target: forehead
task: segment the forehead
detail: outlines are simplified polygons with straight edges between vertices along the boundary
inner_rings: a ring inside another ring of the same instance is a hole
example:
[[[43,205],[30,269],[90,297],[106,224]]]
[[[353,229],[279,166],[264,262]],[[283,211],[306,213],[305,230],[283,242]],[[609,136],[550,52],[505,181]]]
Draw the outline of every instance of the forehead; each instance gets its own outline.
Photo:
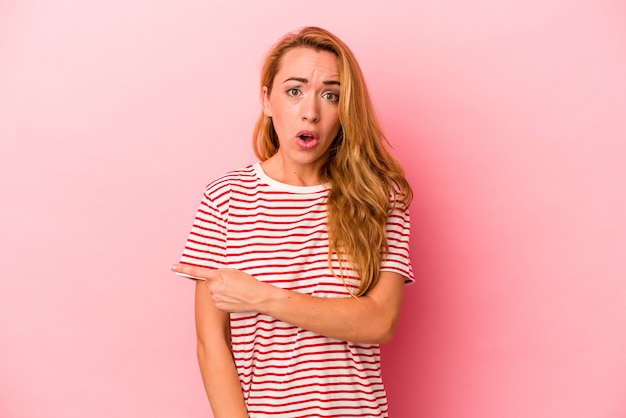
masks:
[[[281,59],[281,64],[277,76],[305,76],[312,73],[316,73],[327,78],[339,79],[338,62],[336,55],[328,51],[304,47],[297,47],[286,52]]]

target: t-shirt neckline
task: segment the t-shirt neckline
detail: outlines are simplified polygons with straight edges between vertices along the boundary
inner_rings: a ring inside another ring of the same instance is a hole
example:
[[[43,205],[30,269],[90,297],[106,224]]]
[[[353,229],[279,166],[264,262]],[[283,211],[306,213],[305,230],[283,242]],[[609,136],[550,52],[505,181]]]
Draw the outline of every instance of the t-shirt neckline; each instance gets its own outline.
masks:
[[[330,184],[326,183],[318,185],[308,186],[298,186],[285,183],[276,180],[268,176],[264,171],[262,167],[260,162],[256,162],[253,166],[254,171],[259,178],[261,180],[273,189],[283,191],[294,193],[314,193],[324,191],[330,188]]]

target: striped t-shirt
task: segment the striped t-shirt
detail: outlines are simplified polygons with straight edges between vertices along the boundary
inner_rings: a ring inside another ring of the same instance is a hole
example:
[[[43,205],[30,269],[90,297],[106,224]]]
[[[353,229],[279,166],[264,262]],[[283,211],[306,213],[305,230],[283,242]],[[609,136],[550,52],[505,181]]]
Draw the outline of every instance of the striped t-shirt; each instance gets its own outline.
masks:
[[[295,186],[277,182],[266,175],[258,164],[221,176],[207,187],[180,262],[211,268],[236,268],[262,281],[290,290],[321,297],[345,297],[358,288],[358,280],[344,264],[343,274],[350,276],[343,281],[332,274],[328,266],[327,203],[329,186]],[[275,417],[387,417],[388,404],[381,377],[379,345],[354,343],[328,338],[259,313],[230,313],[232,351],[250,418]],[[409,216],[407,211],[395,209],[387,221],[388,253],[381,270],[400,273],[408,284],[414,280],[409,259]],[[333,256],[333,267],[336,273],[340,272],[338,260]]]

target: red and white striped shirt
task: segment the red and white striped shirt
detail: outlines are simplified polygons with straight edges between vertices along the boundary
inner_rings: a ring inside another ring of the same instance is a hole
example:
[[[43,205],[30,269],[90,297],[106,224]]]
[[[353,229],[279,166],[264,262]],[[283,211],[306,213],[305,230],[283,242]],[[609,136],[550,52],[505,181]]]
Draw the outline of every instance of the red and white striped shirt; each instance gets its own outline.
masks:
[[[236,268],[253,276],[257,279],[283,288],[320,297],[345,297],[358,288],[359,280],[344,264],[345,283],[333,275],[328,266],[327,201],[329,185],[300,187],[278,182],[268,177],[258,164],[229,173],[217,179],[207,187],[180,262],[211,268]],[[387,417],[387,400],[381,376],[379,346],[375,344],[359,344],[328,338],[259,313],[250,312],[230,314],[233,355],[250,418],[279,417]],[[395,209],[387,221],[388,254],[382,264],[382,270],[395,272],[405,277],[405,283],[414,282],[409,259],[409,216],[407,211]],[[340,272],[336,254],[332,259],[335,272]]]

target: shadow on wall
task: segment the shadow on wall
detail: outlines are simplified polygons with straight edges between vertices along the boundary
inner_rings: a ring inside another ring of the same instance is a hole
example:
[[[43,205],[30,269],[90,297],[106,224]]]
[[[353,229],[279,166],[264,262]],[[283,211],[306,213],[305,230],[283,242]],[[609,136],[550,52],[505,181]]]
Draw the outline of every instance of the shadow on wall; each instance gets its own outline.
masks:
[[[413,49],[427,64],[422,68],[398,66],[402,74],[384,80],[387,96],[373,97],[386,132],[416,194],[411,210],[412,227],[411,252],[416,284],[406,288],[402,317],[394,340],[383,348],[383,368],[392,418],[503,418],[619,418],[624,416],[623,390],[626,367],[622,356],[626,350],[624,305],[626,293],[624,250],[626,243],[625,193],[626,127],[623,116],[626,105],[624,26],[610,2],[530,2],[499,15],[487,13],[474,21],[458,17],[458,25],[428,50]]]
[[[442,368],[448,363],[443,355],[446,349],[444,341],[437,337],[445,323],[442,319],[446,296],[444,288],[434,280],[443,274],[441,270],[446,263],[442,259],[446,246],[443,234],[437,232],[440,219],[438,213],[432,213],[432,204],[427,204],[424,199],[431,199],[431,192],[425,184],[438,176],[433,167],[425,160],[430,154],[428,142],[433,140],[420,123],[420,119],[396,113],[381,116],[386,126],[385,132],[392,146],[392,150],[403,166],[414,193],[414,200],[411,207],[411,256],[415,283],[406,287],[401,318],[392,342],[382,347],[382,366],[390,407],[390,416],[401,418],[414,417],[407,411],[433,411],[437,409],[426,406],[446,401],[433,383],[442,378]],[[420,104],[415,101],[399,103],[397,98],[381,97],[378,108],[418,109]]]

